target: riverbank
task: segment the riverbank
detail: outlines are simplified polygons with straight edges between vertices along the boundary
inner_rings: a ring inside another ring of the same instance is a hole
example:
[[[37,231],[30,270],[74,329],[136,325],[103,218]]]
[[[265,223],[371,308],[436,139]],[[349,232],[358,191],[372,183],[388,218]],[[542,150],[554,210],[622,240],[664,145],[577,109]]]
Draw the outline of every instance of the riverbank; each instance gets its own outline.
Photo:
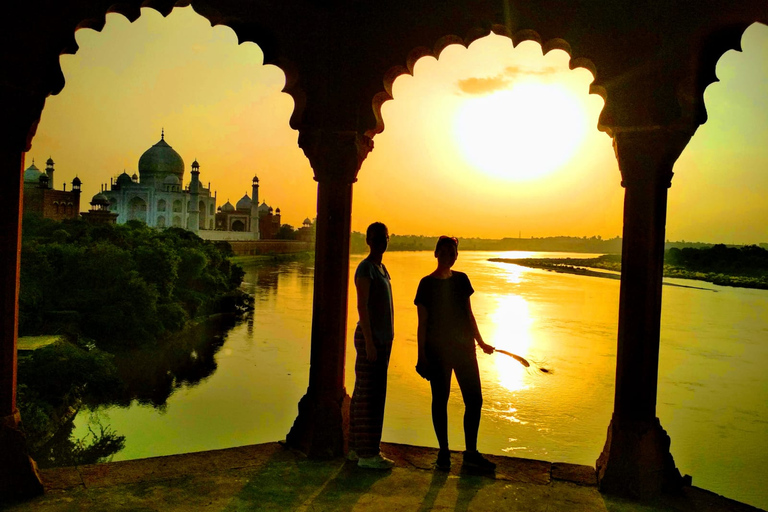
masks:
[[[553,258],[542,259],[530,258],[513,259],[505,258],[492,258],[487,261],[513,264],[556,272],[612,279],[621,279],[621,264],[620,255],[605,255],[597,258],[565,258],[561,259]],[[763,277],[757,277],[698,272],[671,265],[664,265],[663,277],[696,280],[712,283],[716,285],[760,289],[768,289],[768,280]],[[672,286],[685,286],[671,283],[663,283]],[[605,270],[603,272],[589,269]]]
[[[314,262],[314,251],[301,251],[298,252],[262,254],[244,255],[235,255],[229,259],[234,263],[242,266],[244,264],[257,266],[270,265],[278,263],[299,261],[300,262]]]
[[[266,255],[287,254],[309,252],[314,252],[315,243],[311,242],[294,240],[252,240],[248,241],[242,240],[226,240],[216,243],[228,243],[231,248],[234,255],[238,257],[243,256]]]

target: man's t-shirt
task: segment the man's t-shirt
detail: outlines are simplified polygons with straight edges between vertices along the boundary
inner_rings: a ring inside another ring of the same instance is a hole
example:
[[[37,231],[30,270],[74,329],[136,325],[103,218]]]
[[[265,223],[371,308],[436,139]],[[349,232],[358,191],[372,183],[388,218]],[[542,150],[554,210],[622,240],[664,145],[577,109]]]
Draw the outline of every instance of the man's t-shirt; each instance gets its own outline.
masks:
[[[382,263],[383,274],[375,265],[366,258],[361,261],[355,272],[355,280],[361,277],[369,278],[371,282],[368,303],[368,310],[372,334],[375,342],[379,344],[385,344],[391,342],[394,336],[393,325],[393,304],[391,286],[391,279],[386,268]]]
[[[428,313],[426,339],[427,347],[430,351],[439,350],[467,349],[474,350],[473,330],[470,321],[468,306],[468,299],[474,292],[468,277],[465,273],[453,271],[450,278],[442,279],[431,276],[424,277],[420,281],[414,303],[425,307]]]

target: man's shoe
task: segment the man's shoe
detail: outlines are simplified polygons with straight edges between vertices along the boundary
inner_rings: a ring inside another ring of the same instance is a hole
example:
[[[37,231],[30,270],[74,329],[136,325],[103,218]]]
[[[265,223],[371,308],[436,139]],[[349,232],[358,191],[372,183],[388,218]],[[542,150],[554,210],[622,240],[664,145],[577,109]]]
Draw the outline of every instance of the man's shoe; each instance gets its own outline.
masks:
[[[438,453],[437,459],[435,465],[436,469],[444,471],[449,471],[451,467],[451,463],[450,452],[448,449],[441,449]]]
[[[476,451],[471,452],[464,452],[463,463],[464,468],[485,472],[494,472],[496,468],[496,464],[488,460]]]
[[[367,469],[371,469],[384,470],[390,469],[396,464],[392,460],[382,456],[381,454],[374,455],[376,456],[366,458],[360,457],[358,460],[358,467]]]

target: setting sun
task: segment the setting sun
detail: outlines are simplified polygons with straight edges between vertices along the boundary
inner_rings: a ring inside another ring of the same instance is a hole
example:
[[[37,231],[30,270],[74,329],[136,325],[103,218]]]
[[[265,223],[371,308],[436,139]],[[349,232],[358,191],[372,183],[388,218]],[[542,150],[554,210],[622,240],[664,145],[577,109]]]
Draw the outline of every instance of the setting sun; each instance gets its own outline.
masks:
[[[587,128],[587,116],[579,100],[560,85],[529,81],[488,95],[466,100],[459,109],[455,119],[455,135],[463,155],[470,164],[480,170],[495,176],[516,181],[525,181],[542,177],[556,170],[570,160],[585,137]]]

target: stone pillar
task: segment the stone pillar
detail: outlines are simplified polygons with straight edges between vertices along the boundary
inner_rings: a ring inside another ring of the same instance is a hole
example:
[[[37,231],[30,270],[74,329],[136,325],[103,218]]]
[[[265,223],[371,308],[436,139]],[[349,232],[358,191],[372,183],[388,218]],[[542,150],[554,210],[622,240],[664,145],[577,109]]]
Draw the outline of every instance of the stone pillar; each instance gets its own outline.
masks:
[[[286,440],[287,444],[302,451],[311,457],[320,458],[337,456],[345,452],[349,401],[344,382],[345,366],[352,194],[352,187],[362,162],[373,147],[372,139],[354,132],[317,131],[301,131],[298,143],[310,161],[318,186],[317,223],[309,385],[307,392],[299,404],[299,414]]]
[[[662,128],[619,131],[614,135],[614,146],[623,180],[622,185],[625,189],[621,287],[620,293],[617,362],[614,412],[609,426],[606,444],[596,464],[601,491],[643,499],[680,486],[683,482],[669,450],[670,440],[656,416],[656,410],[663,267],[667,198],[667,190],[671,184],[672,168],[695,130],[681,131]]]
[[[21,419],[16,405],[19,271],[21,246],[21,222],[24,158],[24,152],[0,141],[0,168],[5,171],[5,191],[0,206],[0,414],[0,497],[22,497],[43,493],[43,486],[35,463],[28,455],[24,436],[21,430]]]

